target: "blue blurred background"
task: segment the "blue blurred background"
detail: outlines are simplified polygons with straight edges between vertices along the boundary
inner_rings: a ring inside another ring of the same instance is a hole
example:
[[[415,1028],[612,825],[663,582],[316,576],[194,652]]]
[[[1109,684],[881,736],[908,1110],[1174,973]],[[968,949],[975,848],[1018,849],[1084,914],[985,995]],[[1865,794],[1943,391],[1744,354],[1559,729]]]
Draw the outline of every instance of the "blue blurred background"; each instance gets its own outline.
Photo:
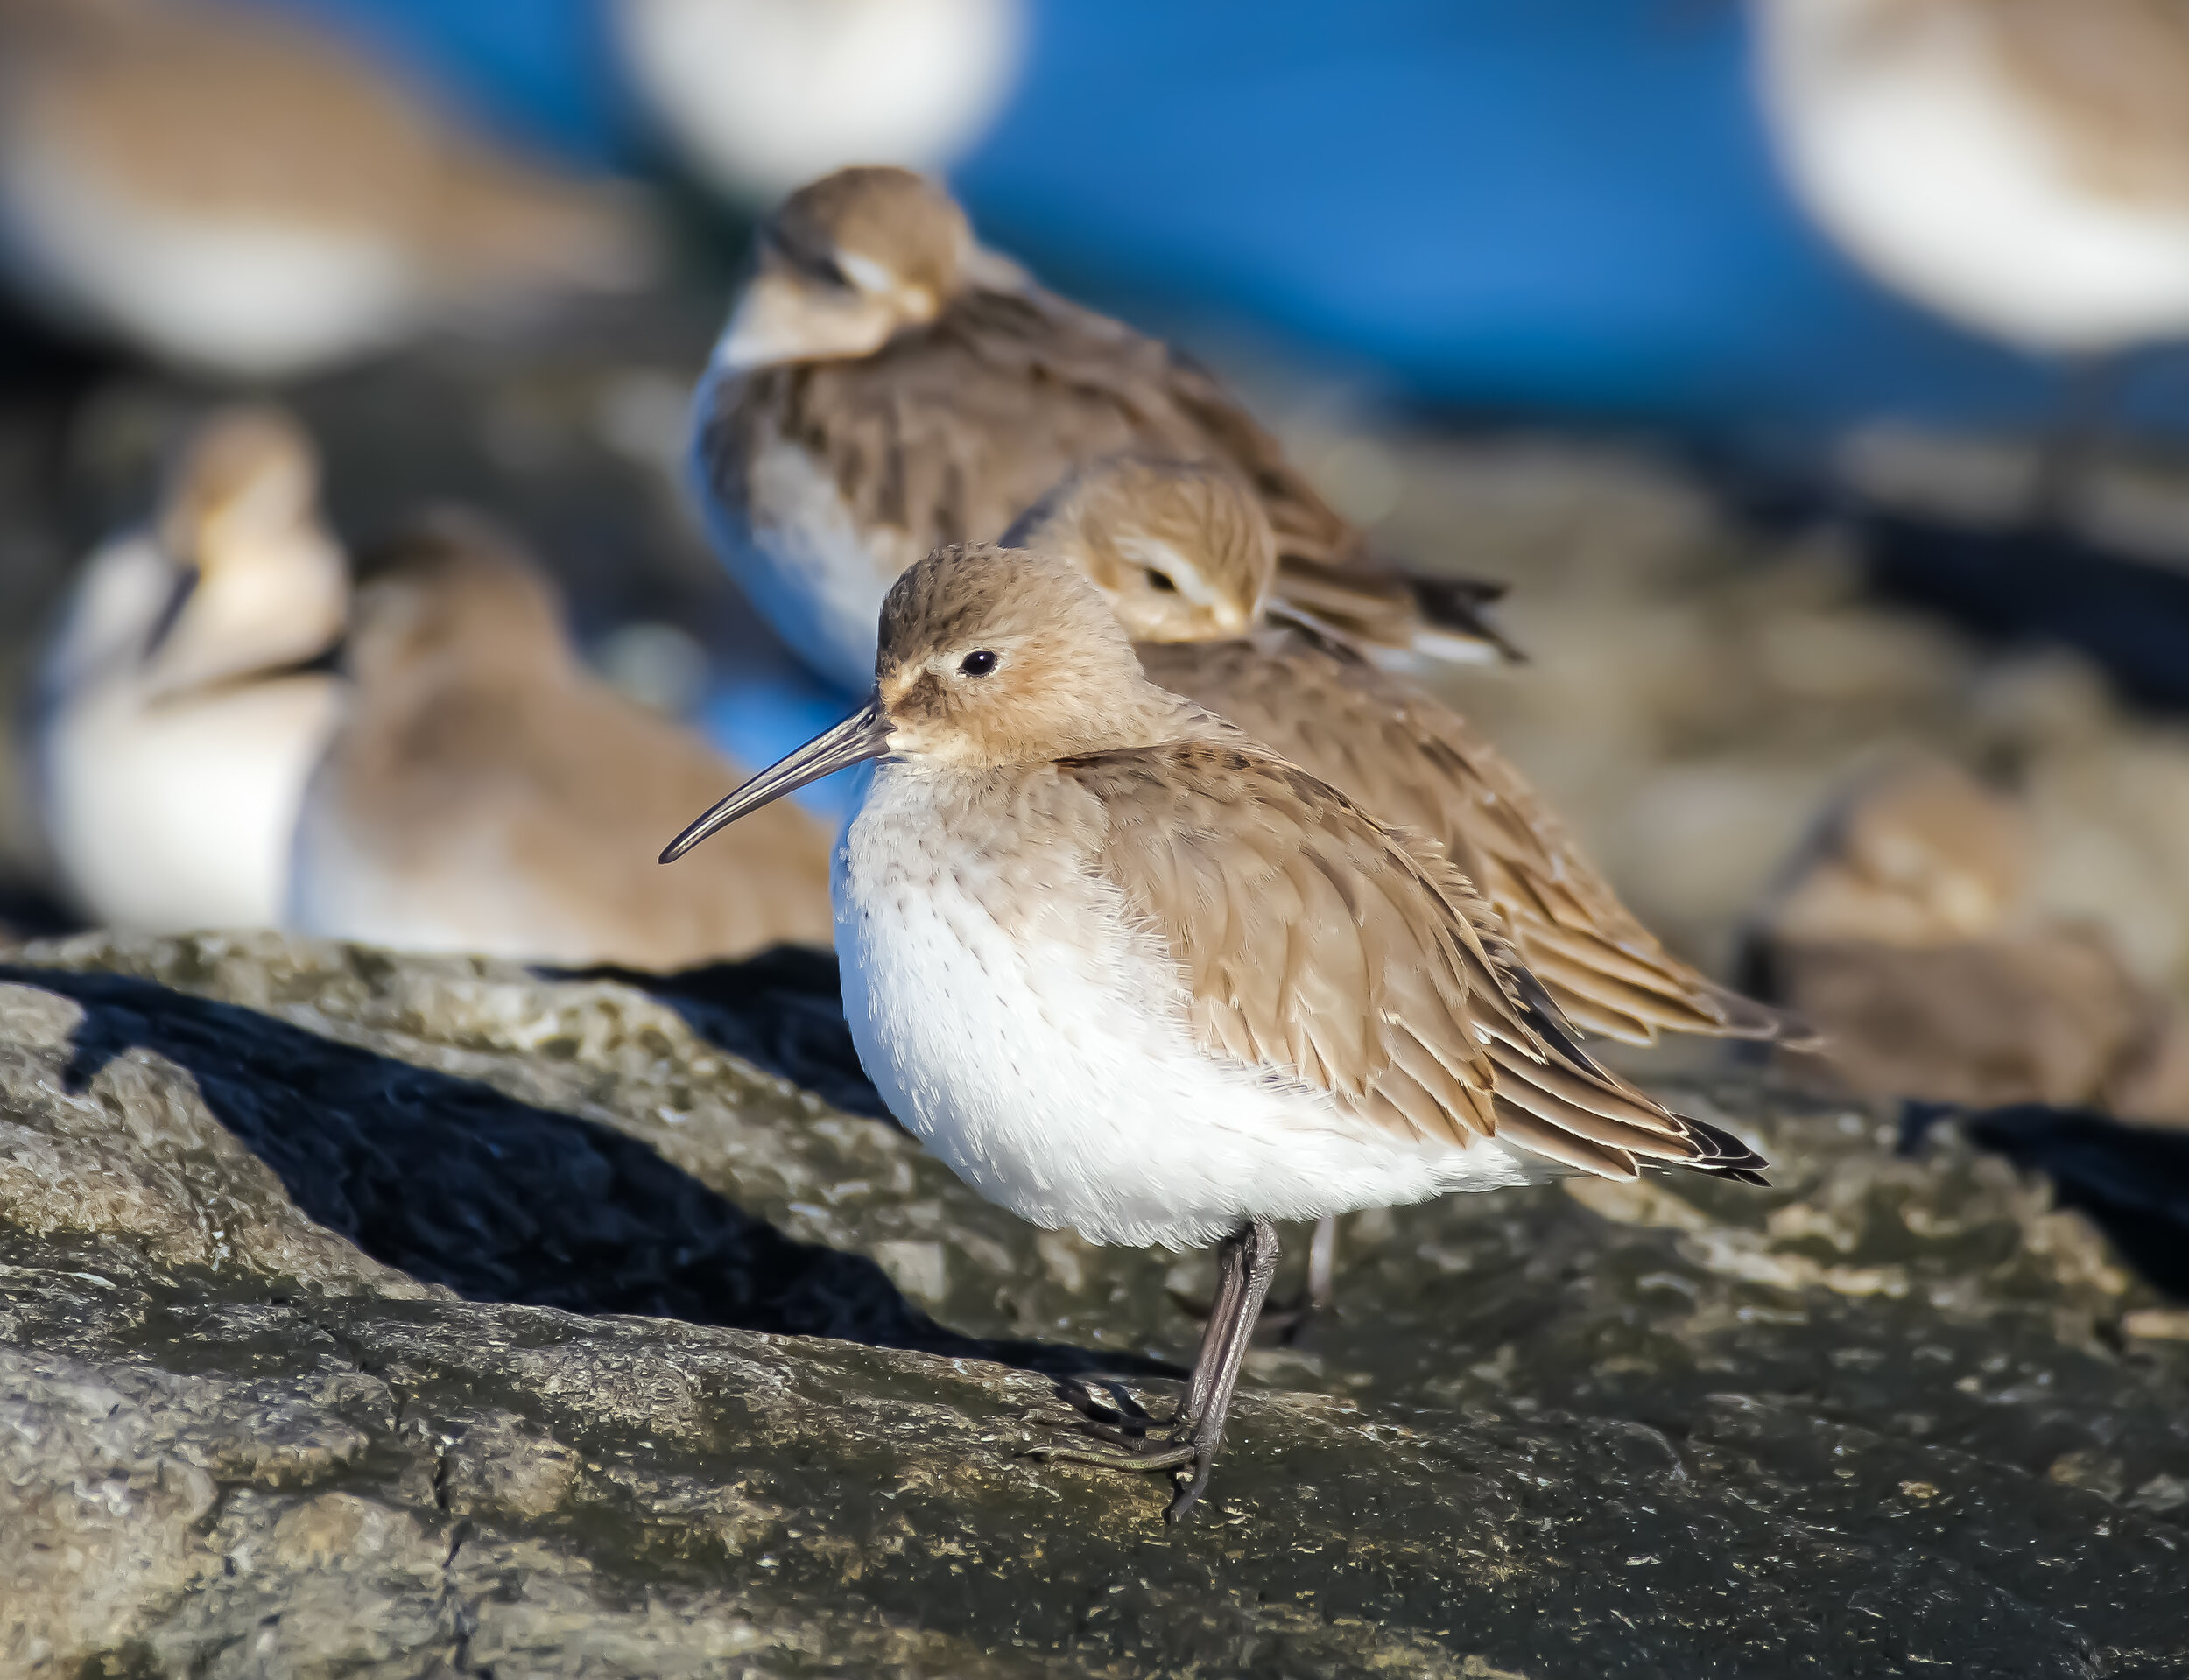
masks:
[[[1834,250],[1802,215],[1774,169],[1749,73],[1749,11],[1731,0],[1281,0],[1261,5],[1148,0],[1031,0],[1024,57],[998,117],[950,172],[983,233],[1056,281],[1123,306],[1256,323],[1404,397],[1478,412],[1567,415],[1732,432],[1751,450],[1799,449],[1850,423],[1885,416],[1934,422],[2042,423],[2058,399],[2055,372],[1890,296]],[[662,161],[656,137],[618,69],[607,17],[594,0],[284,0],[392,53],[503,132],[591,166],[645,169]],[[2189,364],[2175,356],[2138,369],[2119,411],[2141,425],[2189,430]]]

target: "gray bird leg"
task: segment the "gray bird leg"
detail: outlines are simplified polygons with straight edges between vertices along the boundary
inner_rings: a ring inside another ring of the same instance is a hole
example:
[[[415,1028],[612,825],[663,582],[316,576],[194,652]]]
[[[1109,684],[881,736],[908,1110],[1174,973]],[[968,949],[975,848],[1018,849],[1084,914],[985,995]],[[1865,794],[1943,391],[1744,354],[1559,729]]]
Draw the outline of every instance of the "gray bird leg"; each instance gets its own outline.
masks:
[[[1334,1276],[1338,1229],[1337,1215],[1325,1215],[1317,1224],[1310,1244],[1306,1297],[1309,1311],[1327,1311],[1334,1300]]]
[[[1119,1445],[1113,1448],[1047,1444],[1028,1450],[1031,1455],[1141,1473],[1193,1467],[1165,1513],[1168,1522],[1182,1522],[1205,1491],[1253,1332],[1277,1263],[1278,1247],[1275,1228],[1267,1220],[1256,1220],[1226,1240],[1220,1255],[1220,1284],[1183,1399],[1173,1420],[1160,1435],[1120,1439],[1120,1431],[1079,1425]]]

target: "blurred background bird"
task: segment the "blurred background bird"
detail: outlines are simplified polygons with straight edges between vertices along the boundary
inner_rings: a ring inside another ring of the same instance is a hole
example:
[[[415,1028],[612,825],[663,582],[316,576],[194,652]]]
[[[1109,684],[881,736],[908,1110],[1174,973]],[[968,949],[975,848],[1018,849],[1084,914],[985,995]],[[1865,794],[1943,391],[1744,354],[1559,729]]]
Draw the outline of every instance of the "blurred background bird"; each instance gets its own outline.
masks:
[[[452,122],[354,50],[293,19],[221,0],[10,0],[0,11],[0,254],[24,295],[63,321],[187,365],[244,379],[286,376],[386,347],[425,327],[479,320],[557,292],[630,289],[652,269],[651,238],[635,200],[524,160]]]
[[[508,539],[471,515],[444,510],[374,558],[356,601],[343,664],[351,687],[343,722],[311,779],[299,826],[285,924],[301,931],[404,949],[477,953],[576,966],[609,964],[665,970],[749,955],[784,941],[827,946],[833,938],[827,832],[794,807],[778,807],[689,881],[653,866],[662,839],[737,784],[743,775],[681,728],[649,713],[585,671],[567,643],[551,585]]]
[[[1760,84],[1788,176],[1817,220],[1873,274],[1952,320],[2034,354],[2072,362],[2086,384],[2100,378],[2115,358],[2142,347],[2189,336],[2189,12],[2170,0],[1758,0]],[[2057,453],[2034,490],[2047,514],[2071,491],[2069,456]],[[2063,423],[2094,426],[2106,417],[2095,405]],[[2086,440],[2065,435],[2060,450]]]
[[[2108,931],[2086,920],[2043,912],[2033,901],[2034,835],[2021,804],[1944,759],[1913,756],[1862,776],[1827,810],[1765,903],[1756,934],[1761,975],[1819,1022],[1829,1062],[1859,1090],[1978,1107],[2030,1100],[2093,1107],[2149,1121],[2189,1122],[2189,1021],[2178,1001],[2139,979]]]
[[[1270,587],[1279,608],[1398,653],[1495,660],[1512,651],[1479,610],[1498,588],[1467,578],[1415,582],[1375,563],[1362,538],[1285,457],[1281,446],[1212,376],[1165,344],[1037,286],[1023,271],[979,247],[961,208],[930,180],[901,168],[863,166],[836,172],[792,193],[760,230],[757,268],[739,295],[694,401],[692,473],[716,545],[763,613],[818,671],[855,692],[871,674],[880,602],[897,574],[937,545],[994,540],[1028,506],[1075,468],[1126,449],[1221,463],[1258,496],[1276,538],[1278,572]]]
[[[319,515],[319,466],[311,439],[281,411],[252,407],[218,411],[190,435],[168,474],[154,517],[104,542],[83,566],[45,660],[33,712],[35,793],[43,833],[64,893],[81,914],[99,922],[151,931],[275,924],[286,890],[289,844],[305,780],[334,722],[339,699],[332,674],[306,668],[327,652],[342,629],[348,586],[346,560]]]
[[[803,184],[846,165],[884,160],[926,171],[953,164],[994,120],[1019,68],[1025,21],[1021,0],[618,0],[610,9],[615,36],[645,108],[696,173],[734,201],[759,211]]]

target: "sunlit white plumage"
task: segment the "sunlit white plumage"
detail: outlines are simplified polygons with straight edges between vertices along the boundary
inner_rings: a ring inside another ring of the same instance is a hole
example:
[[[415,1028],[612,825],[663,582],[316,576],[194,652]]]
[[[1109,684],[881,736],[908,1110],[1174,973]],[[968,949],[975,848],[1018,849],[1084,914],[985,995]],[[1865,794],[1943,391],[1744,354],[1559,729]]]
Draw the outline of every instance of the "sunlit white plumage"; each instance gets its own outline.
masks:
[[[1548,1169],[1487,1139],[1465,1149],[1407,1138],[1341,1113],[1328,1093],[1208,1053],[1192,1036],[1169,954],[1139,931],[1116,887],[1087,877],[1073,854],[1041,851],[1041,834],[1023,834],[970,807],[963,782],[894,761],[880,765],[841,841],[834,883],[846,1011],[861,1058],[892,1112],[979,1193],[1045,1228],[1069,1227],[1094,1242],[1196,1247],[1228,1234],[1249,1211],[1284,1220],[1525,1183]],[[966,819],[984,815],[981,851],[963,845]]]

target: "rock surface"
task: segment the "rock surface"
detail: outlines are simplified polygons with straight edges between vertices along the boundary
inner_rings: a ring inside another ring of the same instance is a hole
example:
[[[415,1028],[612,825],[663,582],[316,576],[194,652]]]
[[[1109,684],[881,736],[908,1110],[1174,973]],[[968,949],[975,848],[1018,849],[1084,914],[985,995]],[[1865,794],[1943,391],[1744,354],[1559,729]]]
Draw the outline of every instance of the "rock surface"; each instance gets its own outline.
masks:
[[[1339,1312],[1261,1352],[1201,1520],[1166,1532],[1158,1486],[1023,1457],[1061,1374],[1119,1372],[1158,1410],[1193,1330],[1170,1297],[1207,1287],[1201,1262],[1090,1248],[986,1207],[887,1123],[837,1109],[745,1058],[760,1055],[857,1098],[824,1011],[741,1007],[735,975],[654,988],[251,937],[19,945],[0,972],[0,1674],[801,1674],[1756,1675],[2175,1675],[2189,1663],[2179,1587],[2189,1517],[2189,1318],[2136,1285],[2087,1226],[1946,1132],[1910,1157],[1876,1113],[1802,1098],[1738,1067],[1657,1076],[1660,1087],[1758,1141],[1779,1164],[1769,1192],[1672,1177],[1461,1198],[1348,1221]]]

